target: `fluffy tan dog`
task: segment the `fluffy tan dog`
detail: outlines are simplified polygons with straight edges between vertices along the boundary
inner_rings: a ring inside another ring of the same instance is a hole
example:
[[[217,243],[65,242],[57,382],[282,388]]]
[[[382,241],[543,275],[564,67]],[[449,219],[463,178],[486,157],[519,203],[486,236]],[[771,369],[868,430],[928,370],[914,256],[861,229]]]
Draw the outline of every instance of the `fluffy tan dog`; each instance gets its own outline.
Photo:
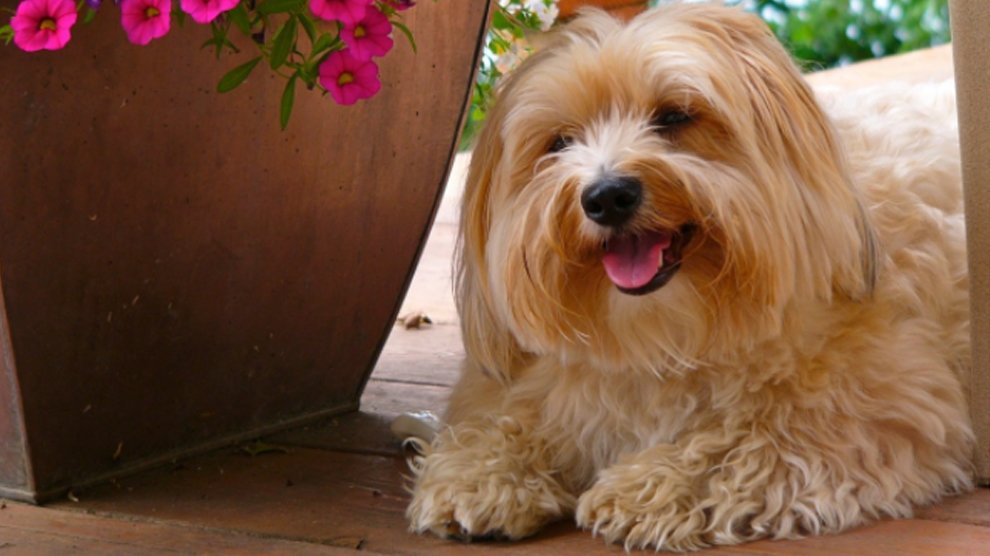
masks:
[[[413,463],[416,479],[408,514],[412,530],[456,537],[526,537],[551,520],[568,517],[612,543],[673,550],[839,531],[884,516],[910,516],[912,508],[970,488],[971,433],[960,375],[968,370],[968,300],[958,154],[951,88],[885,91],[829,100],[827,114],[782,47],[758,19],[732,8],[676,4],[648,13],[625,25],[600,12],[584,13],[508,79],[476,148],[462,209],[458,299],[467,354],[464,375],[452,395],[445,428]]]

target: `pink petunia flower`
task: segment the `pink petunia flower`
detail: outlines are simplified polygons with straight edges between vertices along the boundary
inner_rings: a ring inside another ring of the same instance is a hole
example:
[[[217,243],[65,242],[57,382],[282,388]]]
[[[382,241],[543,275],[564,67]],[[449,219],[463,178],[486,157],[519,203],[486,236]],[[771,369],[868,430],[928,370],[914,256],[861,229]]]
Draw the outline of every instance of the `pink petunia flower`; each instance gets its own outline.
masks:
[[[123,0],[121,7],[121,22],[130,42],[140,45],[146,45],[152,40],[163,36],[169,32],[170,24],[171,0]]]
[[[328,90],[335,101],[342,105],[353,105],[357,100],[371,98],[381,89],[377,65],[369,59],[361,59],[354,57],[347,49],[330,54],[320,66],[319,71],[319,83]]]
[[[363,18],[351,25],[345,25],[340,32],[340,36],[355,58],[367,60],[374,56],[384,56],[393,46],[393,41],[390,37],[392,30],[392,25],[384,14],[372,6],[366,12]]]
[[[238,4],[240,0],[181,0],[181,7],[182,11],[190,15],[192,19],[198,23],[205,24],[211,22],[221,14],[235,8]]]
[[[75,3],[71,0],[23,0],[18,6],[14,16],[10,22],[14,35],[14,43],[23,50],[31,52],[41,50],[57,50],[63,48],[71,38],[70,30],[77,20],[77,14]]]
[[[373,0],[310,0],[310,8],[313,13],[322,19],[329,21],[339,21],[347,25],[351,25],[363,18],[368,7],[372,4]]]
[[[403,11],[415,6],[415,0],[385,0],[386,3],[394,9],[398,11]]]

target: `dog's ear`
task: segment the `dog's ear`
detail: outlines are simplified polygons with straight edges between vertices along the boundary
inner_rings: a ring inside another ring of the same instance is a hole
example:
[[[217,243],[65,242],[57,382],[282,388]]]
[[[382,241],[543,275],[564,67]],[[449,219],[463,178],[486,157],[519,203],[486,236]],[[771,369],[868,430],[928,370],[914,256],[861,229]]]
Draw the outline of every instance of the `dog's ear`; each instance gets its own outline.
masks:
[[[486,253],[491,227],[491,198],[493,185],[499,178],[503,145],[501,134],[506,111],[504,105],[496,103],[490,110],[474,148],[461,205],[460,227],[455,262],[456,300],[461,323],[462,336],[469,362],[478,366],[485,374],[504,383],[510,379],[511,371],[519,365],[523,355],[521,348],[505,324],[498,318],[489,279],[489,264],[495,264],[487,260]]]
[[[812,90],[787,52],[765,24],[755,16],[738,10],[719,10],[726,21],[721,22],[722,32],[727,33],[731,49],[744,76],[743,81],[757,127],[755,136],[768,161],[779,165],[776,174],[790,176],[790,190],[775,193],[789,195],[798,206],[797,217],[787,215],[789,228],[780,231],[802,240],[793,262],[796,268],[807,269],[808,275],[796,277],[808,283],[818,282],[814,288],[816,295],[836,294],[855,299],[870,296],[875,284],[879,252],[868,212],[848,173],[845,155],[832,124],[819,105]]]

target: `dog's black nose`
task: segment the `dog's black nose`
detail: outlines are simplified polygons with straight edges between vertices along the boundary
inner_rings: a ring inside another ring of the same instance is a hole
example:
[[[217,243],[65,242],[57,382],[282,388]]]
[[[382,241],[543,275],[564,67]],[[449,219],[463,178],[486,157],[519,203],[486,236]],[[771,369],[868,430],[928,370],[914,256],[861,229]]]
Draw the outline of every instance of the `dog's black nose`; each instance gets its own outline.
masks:
[[[615,227],[625,223],[634,215],[642,200],[642,186],[638,179],[621,176],[607,176],[586,187],[581,196],[581,204],[584,212],[589,219],[601,225]]]

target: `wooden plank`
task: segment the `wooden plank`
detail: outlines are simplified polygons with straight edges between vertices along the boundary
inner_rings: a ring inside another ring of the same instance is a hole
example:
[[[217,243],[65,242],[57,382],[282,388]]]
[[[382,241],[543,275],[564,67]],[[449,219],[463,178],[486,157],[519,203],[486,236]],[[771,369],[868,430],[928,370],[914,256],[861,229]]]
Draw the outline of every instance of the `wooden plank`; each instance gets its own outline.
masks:
[[[453,179],[447,185],[454,191],[451,195],[445,194],[437,216],[438,220],[432,229],[403,304],[400,315],[411,311],[421,311],[427,313],[435,322],[450,324],[458,322],[454,304],[452,275],[457,226],[454,220],[458,208],[456,204],[463,186],[465,163],[469,161],[469,155],[459,155],[460,159],[452,170]]]
[[[287,453],[267,453],[253,457],[231,451],[193,459],[174,469],[164,469],[79,493],[80,503],[61,502],[56,505],[114,516],[126,515],[143,520],[159,520],[319,543],[360,541],[363,550],[392,554],[482,554],[496,548],[521,556],[533,554],[614,554],[618,551],[567,522],[556,524],[530,540],[518,544],[488,543],[461,544],[408,533],[404,511],[409,497],[402,478],[408,473],[403,459],[294,448]],[[715,551],[715,555],[792,554],[808,556],[897,554],[904,556],[975,554],[990,543],[990,528],[958,523],[916,519],[883,522],[840,535],[785,542],[760,542]]]
[[[990,527],[990,488],[978,488],[973,492],[966,495],[947,498],[939,504],[918,510],[915,516],[920,519],[939,521],[948,521]]]
[[[450,391],[450,387],[438,386],[409,384],[376,380],[370,380],[361,402],[363,411],[391,417],[407,411],[432,411],[438,414],[442,413],[446,407]]]
[[[976,479],[982,484],[990,487],[990,221],[985,217],[990,211],[990,159],[987,155],[990,144],[990,100],[987,95],[990,85],[990,41],[988,35],[990,12],[982,2],[950,0],[950,19],[955,57],[957,101],[967,229],[967,248],[969,268],[972,362],[968,384],[969,405],[976,441],[974,459]]]
[[[399,457],[404,453],[400,441],[393,436],[389,428],[392,418],[384,415],[359,411],[297,429],[285,432],[266,438],[265,441],[273,444],[349,452],[372,455]]]
[[[288,453],[270,452],[251,457],[240,452],[230,451],[192,459],[177,467],[120,480],[115,484],[78,493],[79,503],[59,502],[56,507],[70,507],[107,514],[190,523],[211,528],[228,529],[318,543],[337,542],[349,539],[367,549],[380,542],[395,543],[406,534],[400,520],[406,494],[401,479],[405,464],[399,459],[292,448]]]
[[[63,511],[41,508],[8,502],[0,512],[0,553],[34,556],[47,554],[62,555],[71,553],[110,554],[234,554],[351,555],[355,551],[326,544],[304,543],[285,539],[246,534],[223,530],[212,530],[194,526],[86,515],[77,511]]]
[[[341,416],[272,436],[265,440],[274,443],[368,454],[399,456],[403,453],[402,446],[389,430],[392,419],[402,412],[429,410],[441,415],[445,407],[450,388],[427,385],[421,385],[377,380],[373,379],[369,383],[362,401],[362,411]]]
[[[127,515],[134,519],[162,521],[319,543],[361,542],[361,550],[388,554],[435,555],[487,554],[496,549],[520,556],[622,553],[620,548],[606,546],[602,541],[566,522],[553,525],[533,539],[517,543],[481,542],[467,544],[408,533],[404,511],[409,499],[402,477],[408,473],[402,459],[293,448],[289,453],[268,453],[253,457],[231,452],[192,459],[176,470],[164,469],[77,494],[80,502],[58,502],[56,508],[73,508],[109,516]],[[736,550],[719,551],[722,556],[742,555]]]
[[[944,81],[953,77],[953,56],[951,44],[878,59],[864,61],[844,67],[810,73],[805,76],[815,86],[824,85],[834,86],[848,89],[887,84],[894,82],[912,83],[938,81]]]
[[[294,449],[289,453],[271,453],[250,457],[234,453],[219,454],[191,460],[178,470],[166,470],[120,481],[115,485],[80,493],[77,507],[92,511],[139,516],[143,518],[193,523],[213,528],[231,529],[266,535],[276,535],[314,542],[350,539],[361,543],[363,550],[413,554],[444,553],[444,547],[458,549],[460,545],[449,545],[435,539],[407,534],[403,513],[407,498],[401,479],[406,465],[399,459],[300,449]]]
[[[934,556],[987,554],[990,543],[990,528],[958,523],[914,519],[910,520],[885,521],[841,534],[804,539],[797,541],[762,541],[740,546],[735,549],[749,555],[772,556],[891,556]]]
[[[400,325],[394,328],[374,370],[372,375],[374,379],[406,382],[431,385],[452,386],[459,376],[464,355],[459,326],[455,324],[428,325],[420,329],[406,330]]]

